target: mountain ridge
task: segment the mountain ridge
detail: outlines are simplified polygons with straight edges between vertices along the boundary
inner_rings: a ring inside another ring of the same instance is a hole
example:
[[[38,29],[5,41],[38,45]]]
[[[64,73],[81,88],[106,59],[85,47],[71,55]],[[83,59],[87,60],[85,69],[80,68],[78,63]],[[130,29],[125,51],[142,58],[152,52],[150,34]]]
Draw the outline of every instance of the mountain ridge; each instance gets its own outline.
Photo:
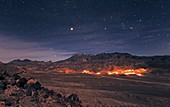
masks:
[[[108,71],[113,70],[115,66],[117,66],[123,68],[130,68],[134,69],[143,68],[147,68],[151,69],[155,72],[169,72],[170,70],[170,57],[169,55],[159,56],[140,56],[132,55],[128,53],[122,53],[116,52],[114,53],[110,53],[90,54],[75,54],[69,58],[68,59],[55,62],[50,62],[52,61],[47,62],[43,61],[32,61],[28,59],[21,60],[17,59],[5,64],[5,65],[10,66],[14,66],[25,71],[35,71],[56,72],[60,71],[64,69],[67,69],[78,72],[82,72],[83,70],[87,70],[95,72],[106,70]]]

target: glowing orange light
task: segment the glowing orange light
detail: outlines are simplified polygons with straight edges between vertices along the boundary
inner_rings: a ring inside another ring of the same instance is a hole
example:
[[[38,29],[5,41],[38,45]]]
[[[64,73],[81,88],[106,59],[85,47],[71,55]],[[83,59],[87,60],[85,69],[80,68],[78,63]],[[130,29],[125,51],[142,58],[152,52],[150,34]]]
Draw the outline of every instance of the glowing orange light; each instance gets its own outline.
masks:
[[[60,70],[60,72],[65,73],[75,73],[75,71],[70,69],[64,68]]]
[[[115,65],[114,70],[110,71],[103,71],[97,72],[97,73],[86,70],[82,70],[84,71],[82,73],[86,74],[101,75],[105,74],[110,75],[115,75],[122,74],[127,75],[131,75],[144,76],[142,75],[150,70],[148,69],[141,68],[133,69],[132,68],[124,69],[116,66]]]
[[[101,75],[101,73],[99,72],[97,72],[96,75]]]

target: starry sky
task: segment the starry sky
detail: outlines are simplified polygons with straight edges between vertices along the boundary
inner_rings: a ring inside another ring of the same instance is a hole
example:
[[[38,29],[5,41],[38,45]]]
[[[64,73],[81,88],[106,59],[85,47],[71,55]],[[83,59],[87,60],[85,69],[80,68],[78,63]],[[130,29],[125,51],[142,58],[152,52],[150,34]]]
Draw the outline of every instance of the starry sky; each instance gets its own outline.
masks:
[[[50,61],[48,60],[56,61],[65,59],[76,53],[82,53],[91,54],[117,52],[127,52],[136,55],[170,55],[170,0],[0,0],[0,60],[6,62],[19,58],[22,59],[28,58],[33,60],[37,60]]]

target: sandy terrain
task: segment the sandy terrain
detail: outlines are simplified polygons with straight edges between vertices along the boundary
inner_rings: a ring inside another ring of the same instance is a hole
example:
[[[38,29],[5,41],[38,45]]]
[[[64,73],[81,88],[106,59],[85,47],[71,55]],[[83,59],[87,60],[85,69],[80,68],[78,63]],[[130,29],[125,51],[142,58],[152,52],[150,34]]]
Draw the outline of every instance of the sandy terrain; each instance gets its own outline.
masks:
[[[28,73],[28,72],[24,74],[21,74],[27,77],[33,77],[39,80],[42,84],[44,86],[54,90],[54,91],[58,93],[62,93],[66,96],[71,93],[75,93],[79,95],[80,99],[82,102],[83,107],[169,107],[170,105],[170,77],[169,79],[170,74],[155,76],[157,75],[150,75],[141,77],[135,76],[98,76],[83,74],[73,74],[51,73],[39,73],[41,72],[35,73]]]

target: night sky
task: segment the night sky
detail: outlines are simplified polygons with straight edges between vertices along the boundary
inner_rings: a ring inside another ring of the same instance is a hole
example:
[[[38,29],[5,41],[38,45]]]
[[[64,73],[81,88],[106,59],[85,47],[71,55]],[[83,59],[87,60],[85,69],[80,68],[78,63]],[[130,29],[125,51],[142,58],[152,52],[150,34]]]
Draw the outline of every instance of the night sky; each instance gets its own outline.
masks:
[[[0,0],[0,60],[5,62],[20,58],[21,59],[29,58],[33,60],[55,61],[65,59],[76,53],[97,54],[97,53],[126,52],[136,55],[170,55],[170,0]]]

